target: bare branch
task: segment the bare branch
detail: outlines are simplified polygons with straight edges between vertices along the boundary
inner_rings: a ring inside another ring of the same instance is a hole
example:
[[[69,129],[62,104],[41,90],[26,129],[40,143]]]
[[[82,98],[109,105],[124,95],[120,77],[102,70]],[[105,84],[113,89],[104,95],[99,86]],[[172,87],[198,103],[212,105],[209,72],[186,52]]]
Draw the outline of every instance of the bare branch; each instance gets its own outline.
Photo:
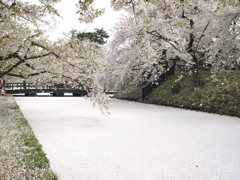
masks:
[[[56,57],[60,59],[61,59],[61,57],[47,48],[42,45],[39,44],[35,42],[32,42],[32,45],[40,47],[43,49],[44,49],[50,52],[50,54],[52,54]]]
[[[150,32],[148,30],[147,33],[152,35],[153,36],[159,38],[157,40],[161,39],[162,40],[163,40],[168,43],[175,49],[179,51],[179,50],[174,44],[174,42],[177,46],[179,44],[177,42],[165,37],[160,34],[155,30]]]

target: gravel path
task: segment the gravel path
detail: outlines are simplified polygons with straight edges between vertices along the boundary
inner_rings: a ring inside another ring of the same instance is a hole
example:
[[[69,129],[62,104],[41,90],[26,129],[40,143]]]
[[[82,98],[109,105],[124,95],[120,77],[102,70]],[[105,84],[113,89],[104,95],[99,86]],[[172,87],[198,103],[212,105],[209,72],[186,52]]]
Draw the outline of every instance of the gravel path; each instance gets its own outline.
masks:
[[[215,179],[228,180],[240,180],[240,119],[232,117],[211,114],[144,104],[118,100],[113,100],[111,114],[107,116],[102,115],[98,107],[93,107],[91,102],[83,98],[66,97],[62,98],[56,97],[18,97],[16,100],[20,107],[24,115],[29,122],[35,134],[39,140],[51,163],[51,167],[56,173],[60,180],[157,180],[161,179],[168,180],[172,179],[185,180],[211,180]]]

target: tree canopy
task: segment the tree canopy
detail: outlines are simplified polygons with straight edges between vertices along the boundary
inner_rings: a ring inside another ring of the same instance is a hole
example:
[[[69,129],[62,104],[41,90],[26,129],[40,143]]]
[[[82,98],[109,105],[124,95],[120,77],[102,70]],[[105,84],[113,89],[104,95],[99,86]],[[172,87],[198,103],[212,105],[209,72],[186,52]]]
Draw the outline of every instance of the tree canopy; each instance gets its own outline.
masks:
[[[155,0],[151,1],[141,0],[133,0],[129,1],[117,0],[112,0],[112,7],[117,10],[124,9],[128,15],[119,24],[115,26],[115,38],[112,43],[111,57],[109,59],[111,64],[109,77],[116,78],[111,81],[121,82],[120,84],[125,82],[140,83],[146,80],[150,81],[154,81],[163,73],[167,71],[178,60],[182,61],[187,72],[194,75],[197,83],[198,81],[198,73],[201,68],[210,63],[214,70],[220,70],[229,67],[237,67],[237,62],[240,56],[240,38],[239,36],[240,18],[239,14],[240,10],[240,5],[238,1],[230,0],[219,1],[211,0],[202,1],[188,0],[172,0],[164,1]]]
[[[106,103],[106,98],[101,95],[102,88],[99,83],[100,75],[104,76],[109,83],[116,86],[126,83],[140,83],[146,81],[154,81],[163,73],[169,70],[177,60],[182,61],[187,72],[194,75],[198,82],[198,72],[205,64],[211,64],[214,70],[219,70],[229,67],[236,67],[240,54],[240,39],[239,35],[240,29],[240,5],[238,1],[232,0],[223,0],[219,1],[211,0],[160,0],[108,0],[114,10],[125,10],[126,14],[119,23],[115,25],[115,33],[107,55],[105,55],[101,45],[105,44],[108,34],[102,29],[97,29],[93,32],[80,32],[73,30],[70,38],[64,37],[56,42],[50,42],[44,33],[46,26],[51,27],[49,17],[53,19],[60,15],[54,5],[61,2],[61,0],[40,0],[36,1],[24,0],[0,0],[0,76],[5,79],[13,77],[25,78],[36,82],[40,79],[46,81],[53,79],[58,82],[67,79],[73,83],[85,82],[90,95],[97,101]],[[90,22],[104,13],[104,9],[94,9],[94,0],[77,0],[77,4],[80,22]]]
[[[104,108],[108,108],[108,99],[102,92],[102,88],[99,83],[98,78],[98,74],[101,74],[102,68],[101,64],[103,57],[102,48],[99,43],[92,42],[64,37],[56,42],[50,42],[44,33],[46,25],[47,26],[51,27],[49,17],[53,19],[59,16],[58,10],[53,6],[61,0],[40,0],[35,2],[24,0],[0,0],[0,77],[2,77],[6,80],[10,80],[15,77],[27,80],[29,82],[34,82],[40,88],[46,82],[53,81],[57,83],[67,81],[73,85],[77,85],[82,84],[87,91],[92,100],[98,103]],[[82,5],[89,1],[79,2]],[[85,8],[81,12],[89,10]]]

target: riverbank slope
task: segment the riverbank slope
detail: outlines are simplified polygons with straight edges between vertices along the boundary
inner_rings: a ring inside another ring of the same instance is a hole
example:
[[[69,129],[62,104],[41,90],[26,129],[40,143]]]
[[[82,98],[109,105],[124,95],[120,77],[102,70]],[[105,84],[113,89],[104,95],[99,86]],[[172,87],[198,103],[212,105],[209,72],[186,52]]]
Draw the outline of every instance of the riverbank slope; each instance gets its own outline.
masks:
[[[210,71],[202,71],[200,74],[200,83],[196,86],[194,79],[190,76],[185,75],[180,81],[178,81],[179,75],[172,76],[166,81],[153,90],[152,93],[142,100],[142,92],[140,87],[135,87],[127,88],[125,92],[117,93],[115,96],[116,98],[130,100],[147,103],[168,106],[207,112],[233,116],[240,117],[240,105],[239,101],[240,97],[240,71],[236,70],[231,70],[227,71],[222,71],[213,75]]]

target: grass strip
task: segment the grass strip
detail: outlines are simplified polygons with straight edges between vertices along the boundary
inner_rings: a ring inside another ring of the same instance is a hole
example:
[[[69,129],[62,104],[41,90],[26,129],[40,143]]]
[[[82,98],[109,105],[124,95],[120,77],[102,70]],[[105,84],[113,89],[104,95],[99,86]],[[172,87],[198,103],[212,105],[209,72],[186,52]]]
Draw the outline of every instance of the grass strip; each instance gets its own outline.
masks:
[[[53,173],[49,165],[49,162],[46,155],[43,151],[41,146],[35,136],[30,126],[22,114],[19,107],[12,96],[0,96],[0,153],[2,155],[0,158],[0,179],[25,179],[38,180],[42,179],[47,180],[57,180],[57,176]]]

